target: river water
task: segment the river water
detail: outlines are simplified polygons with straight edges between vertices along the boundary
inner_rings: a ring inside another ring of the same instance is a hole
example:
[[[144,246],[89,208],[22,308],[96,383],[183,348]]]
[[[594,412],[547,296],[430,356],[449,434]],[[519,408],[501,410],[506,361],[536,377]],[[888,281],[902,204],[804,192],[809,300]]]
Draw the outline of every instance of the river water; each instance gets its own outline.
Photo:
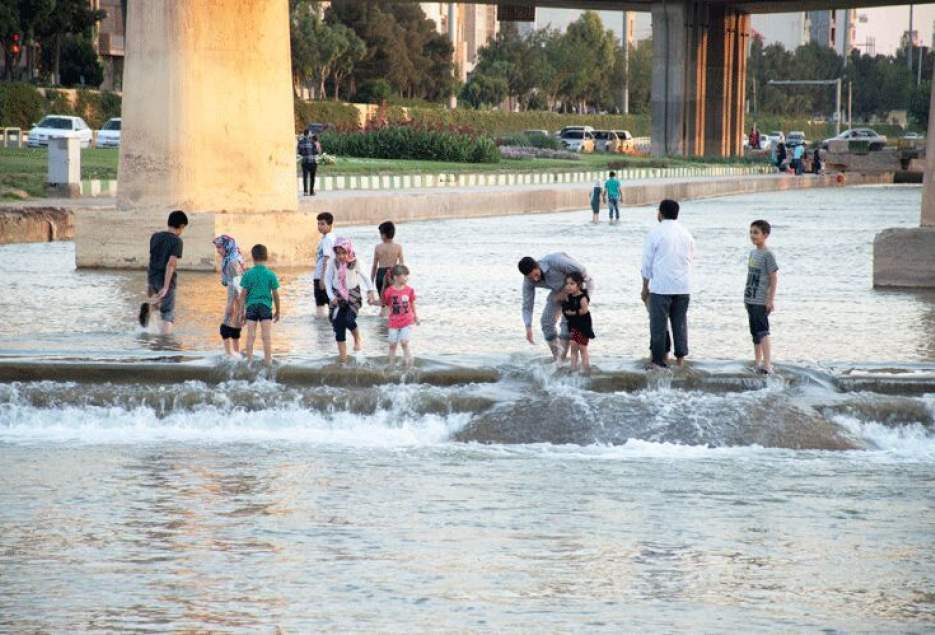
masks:
[[[935,629],[935,388],[935,293],[874,291],[871,286],[872,236],[883,227],[917,225],[921,191],[916,187],[860,187],[694,201],[684,204],[682,220],[698,240],[697,280],[689,316],[692,371],[647,382],[640,369],[648,344],[645,310],[638,300],[641,239],[656,220],[651,208],[625,209],[620,226],[591,226],[589,212],[399,225],[423,319],[414,340],[420,371],[403,377],[382,373],[384,328],[372,314],[361,319],[367,347],[346,370],[333,368],[334,342],[326,322],[314,319],[308,270],[283,271],[284,320],[273,332],[281,380],[253,379],[217,357],[216,331],[224,294],[214,274],[181,273],[178,334],[166,341],[132,324],[144,277],[138,272],[76,271],[71,243],[0,246],[0,272],[8,286],[0,332],[0,364],[69,365],[80,370],[48,381],[8,381],[0,392],[0,632],[523,632],[739,632],[928,632]],[[586,264],[596,280],[592,381],[547,365],[544,348],[523,341],[516,259],[562,249]],[[764,383],[749,372],[750,346],[742,300],[749,220],[762,217],[773,222],[772,246],[781,267],[773,326],[778,376]],[[368,267],[376,229],[355,227],[336,232],[354,239]],[[105,383],[79,371],[102,362],[121,364],[126,376]],[[143,380],[166,365],[196,373],[182,384]]]

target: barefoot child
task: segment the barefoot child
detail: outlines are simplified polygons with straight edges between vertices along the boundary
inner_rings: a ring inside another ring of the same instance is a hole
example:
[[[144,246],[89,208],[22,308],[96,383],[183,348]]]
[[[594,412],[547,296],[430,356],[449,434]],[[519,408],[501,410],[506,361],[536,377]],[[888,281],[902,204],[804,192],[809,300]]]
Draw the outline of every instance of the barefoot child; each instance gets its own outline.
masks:
[[[360,272],[360,263],[356,258],[351,240],[343,237],[336,239],[334,249],[334,259],[329,261],[325,279],[325,287],[332,310],[332,323],[341,363],[347,360],[346,333],[349,329],[354,339],[354,351],[362,350],[362,339],[356,320],[363,302],[362,287],[367,293],[369,303],[373,304],[377,302],[370,282],[366,276]]]
[[[227,298],[223,320],[220,326],[220,331],[226,354],[230,356],[239,356],[239,341],[241,333],[242,305],[240,301],[240,284],[244,269],[244,262],[234,238],[226,234],[217,237],[212,241],[221,259],[221,283],[227,290]]]
[[[580,272],[571,272],[566,275],[565,288],[566,297],[562,302],[562,311],[568,323],[570,338],[571,368],[574,372],[578,367],[579,354],[583,373],[589,373],[590,369],[588,347],[589,341],[595,337],[592,326],[591,316],[589,310],[589,297],[587,292],[584,288],[584,278]]]
[[[316,251],[316,262],[313,277],[314,295],[316,307],[316,314],[320,317],[325,316],[329,301],[328,296],[324,288],[323,278],[329,262],[333,256],[333,237],[331,233],[333,228],[334,218],[330,212],[323,212],[317,215],[317,228],[321,236]]]
[[[388,333],[389,349],[388,362],[391,366],[395,361],[397,345],[402,346],[405,365],[409,369],[412,365],[412,359],[409,347],[412,325],[419,323],[416,311],[416,296],[414,290],[408,286],[409,269],[404,265],[397,265],[391,270],[390,284],[384,291],[382,296],[383,304],[389,309],[388,326]]]
[[[241,303],[246,306],[247,338],[246,337],[245,355],[248,362],[252,361],[253,350],[256,334],[257,322],[260,326],[264,353],[264,362],[267,367],[271,367],[272,362],[271,339],[271,322],[278,322],[280,315],[279,281],[275,274],[264,265],[268,259],[268,250],[263,244],[256,244],[250,251],[255,265],[245,273],[241,280]]]
[[[766,243],[771,231],[771,225],[766,220],[757,220],[751,223],[749,234],[751,241],[755,247],[749,254],[747,279],[745,287],[744,300],[755,351],[755,367],[758,372],[768,374],[772,372],[771,359],[770,330],[768,316],[774,309],[774,303],[778,282],[778,266],[772,252],[767,248]]]
[[[375,248],[370,280],[374,283],[379,299],[383,297],[384,290],[389,287],[388,275],[393,267],[397,265],[404,265],[402,246],[394,243],[395,231],[395,225],[390,221],[385,221],[378,226],[382,242]],[[382,316],[387,316],[387,309],[385,304],[380,312]]]
[[[139,322],[144,328],[148,325],[151,307],[158,305],[161,319],[160,330],[161,335],[169,335],[175,322],[175,302],[177,283],[177,265],[182,256],[183,244],[181,236],[188,223],[187,215],[179,209],[170,213],[167,221],[168,229],[152,234],[150,241],[150,257],[147,276],[148,286],[148,300],[140,305]]]

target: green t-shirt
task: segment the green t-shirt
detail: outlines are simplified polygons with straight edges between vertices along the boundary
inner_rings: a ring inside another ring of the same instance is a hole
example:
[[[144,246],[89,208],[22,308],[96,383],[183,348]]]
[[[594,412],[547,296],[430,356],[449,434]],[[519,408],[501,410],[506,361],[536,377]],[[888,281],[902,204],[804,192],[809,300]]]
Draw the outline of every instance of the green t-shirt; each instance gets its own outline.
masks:
[[[605,184],[605,188],[608,198],[620,199],[620,182],[615,176],[606,180]]]
[[[272,290],[279,289],[279,283],[275,274],[264,265],[260,264],[256,264],[244,274],[241,280],[241,288],[247,291],[246,306],[261,304],[273,309],[272,294]]]

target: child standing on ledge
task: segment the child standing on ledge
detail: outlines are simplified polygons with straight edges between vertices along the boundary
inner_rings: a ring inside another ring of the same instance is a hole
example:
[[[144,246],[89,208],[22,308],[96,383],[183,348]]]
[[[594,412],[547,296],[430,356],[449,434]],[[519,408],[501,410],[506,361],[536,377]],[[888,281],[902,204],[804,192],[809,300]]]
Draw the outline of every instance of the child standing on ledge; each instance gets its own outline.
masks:
[[[239,341],[241,333],[242,307],[240,300],[241,286],[240,288],[241,277],[244,271],[244,262],[234,238],[226,234],[217,237],[212,241],[221,259],[221,283],[227,290],[227,300],[223,319],[220,327],[220,331],[226,354],[230,356],[239,356]]]
[[[395,232],[395,224],[390,221],[385,221],[378,226],[382,243],[375,248],[371,274],[371,280],[376,288],[378,297],[382,299],[384,290],[390,286],[389,275],[393,267],[397,265],[404,265],[402,246],[394,242]],[[388,308],[384,305],[380,314],[386,317]]]
[[[267,367],[272,366],[271,336],[271,322],[279,322],[280,312],[279,283],[276,275],[266,267],[268,251],[265,245],[257,244],[250,251],[255,265],[244,274],[241,280],[241,303],[246,306],[247,335],[245,351],[247,362],[252,360],[257,324],[260,325],[264,354],[264,362]]]
[[[571,370],[576,371],[578,367],[578,360],[580,355],[582,371],[586,374],[590,373],[588,345],[590,340],[595,338],[589,308],[589,296],[587,291],[584,287],[584,278],[580,272],[571,272],[566,275],[564,289],[566,297],[562,302],[562,311],[568,324],[570,338]]]
[[[382,297],[383,303],[389,310],[388,325],[388,335],[389,347],[388,362],[391,366],[395,361],[397,345],[402,347],[406,369],[412,367],[412,359],[409,344],[413,324],[419,325],[416,309],[416,296],[414,291],[408,284],[409,269],[404,265],[396,265],[391,272],[391,283],[385,290]]]
[[[747,311],[750,330],[754,345],[755,359],[755,368],[759,373],[772,374],[771,357],[770,328],[768,317],[773,311],[776,292],[778,284],[778,267],[775,257],[765,244],[771,232],[771,225],[766,220],[756,220],[751,223],[749,233],[751,241],[755,247],[750,253],[748,259],[748,272],[744,295],[745,307]]]
[[[345,362],[347,358],[346,334],[349,329],[354,340],[354,351],[362,351],[362,338],[356,321],[358,313],[363,303],[362,287],[367,293],[369,303],[373,304],[377,303],[372,286],[366,275],[360,272],[360,264],[356,257],[351,240],[347,238],[341,237],[336,239],[334,247],[334,259],[328,261],[328,269],[325,276],[325,287],[332,310],[332,324],[337,344],[340,362]]]

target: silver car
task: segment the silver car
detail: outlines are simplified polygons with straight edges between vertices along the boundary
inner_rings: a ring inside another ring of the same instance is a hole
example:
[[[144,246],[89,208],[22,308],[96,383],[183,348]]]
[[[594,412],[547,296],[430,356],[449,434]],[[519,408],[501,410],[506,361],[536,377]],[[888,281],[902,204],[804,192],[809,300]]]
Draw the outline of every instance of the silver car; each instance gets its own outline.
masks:
[[[822,149],[827,149],[829,141],[836,140],[859,141],[865,141],[869,142],[869,150],[874,151],[884,149],[888,141],[886,137],[868,128],[858,128],[856,129],[849,129],[842,132],[836,136],[825,140],[822,144]]]

